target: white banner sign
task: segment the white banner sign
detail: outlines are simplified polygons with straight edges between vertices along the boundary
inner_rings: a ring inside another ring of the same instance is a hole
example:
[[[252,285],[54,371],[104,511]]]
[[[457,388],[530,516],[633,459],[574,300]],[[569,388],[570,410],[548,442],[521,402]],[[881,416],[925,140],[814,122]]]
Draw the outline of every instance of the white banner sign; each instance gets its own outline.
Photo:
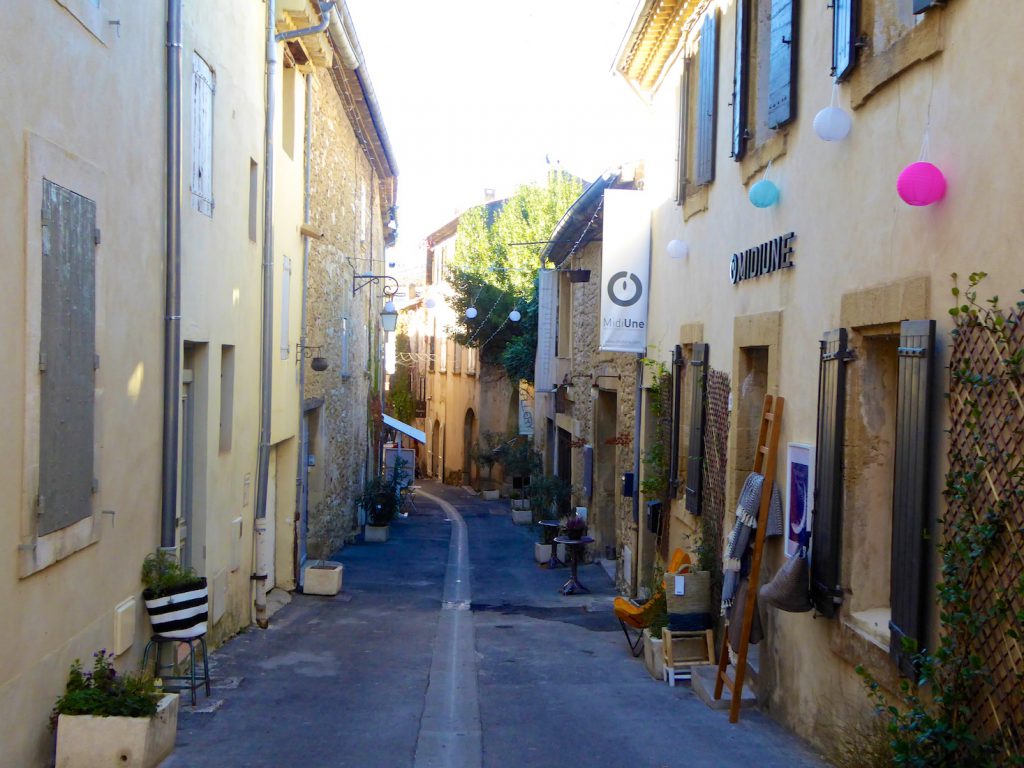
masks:
[[[525,381],[519,381],[519,435],[534,436],[534,388]]]
[[[650,208],[646,197],[641,191],[608,189],[604,193],[604,223],[603,227],[600,344],[600,351],[645,353],[647,335],[650,252]]]

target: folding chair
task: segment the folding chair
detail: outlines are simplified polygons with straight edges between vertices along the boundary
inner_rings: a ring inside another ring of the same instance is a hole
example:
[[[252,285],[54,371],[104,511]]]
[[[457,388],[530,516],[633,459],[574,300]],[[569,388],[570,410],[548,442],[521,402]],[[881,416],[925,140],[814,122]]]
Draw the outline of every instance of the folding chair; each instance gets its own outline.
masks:
[[[643,652],[642,637],[642,630],[650,626],[657,615],[659,600],[664,599],[665,585],[663,580],[661,585],[652,597],[643,604],[621,597],[615,597],[613,609],[625,635],[633,656],[637,657]],[[668,572],[676,573],[683,565],[690,563],[690,556],[677,548],[674,552],[668,567]],[[630,628],[636,632],[635,637],[630,634]]]

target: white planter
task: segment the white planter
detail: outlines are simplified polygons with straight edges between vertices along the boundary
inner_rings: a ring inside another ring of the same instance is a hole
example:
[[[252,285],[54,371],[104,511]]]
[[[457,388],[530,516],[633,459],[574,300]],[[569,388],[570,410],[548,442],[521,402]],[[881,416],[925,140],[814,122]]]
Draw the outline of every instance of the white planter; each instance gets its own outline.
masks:
[[[653,679],[660,681],[664,680],[664,668],[663,641],[661,638],[655,639],[651,637],[649,628],[643,631],[644,653],[644,660],[646,669]]]
[[[560,561],[564,563],[568,563],[567,548],[565,544],[556,544],[556,550],[557,556]]]
[[[511,514],[513,523],[519,525],[530,525],[533,521],[532,511],[528,509],[512,509]]]
[[[530,503],[529,499],[511,499],[511,510],[530,510]]]
[[[364,542],[375,542],[379,543],[388,541],[390,528],[389,525],[381,526],[376,526],[367,524],[364,529]]]
[[[332,596],[337,594],[341,591],[343,579],[343,565],[337,562],[329,561],[315,561],[311,564],[307,564],[303,571],[303,592],[306,594]]]
[[[500,497],[500,491],[496,489],[492,490],[486,490],[482,491],[482,498],[489,501],[498,500]]]
[[[550,561],[552,544],[547,544],[535,543],[535,560],[540,564],[545,564]]]
[[[152,717],[105,717],[86,715],[59,715],[57,733],[56,768],[96,768],[100,766],[125,766],[129,768],[151,768],[158,765],[173,751],[178,717],[179,698],[177,694],[167,694],[159,701],[157,713]]]

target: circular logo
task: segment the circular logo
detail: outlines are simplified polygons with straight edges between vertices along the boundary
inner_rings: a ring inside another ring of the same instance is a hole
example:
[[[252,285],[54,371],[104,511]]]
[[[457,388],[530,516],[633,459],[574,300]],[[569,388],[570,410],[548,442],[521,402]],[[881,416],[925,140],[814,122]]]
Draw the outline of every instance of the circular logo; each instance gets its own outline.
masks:
[[[611,301],[618,306],[628,307],[637,303],[641,297],[643,290],[641,281],[637,275],[623,271],[619,271],[612,276],[607,285],[607,292]]]

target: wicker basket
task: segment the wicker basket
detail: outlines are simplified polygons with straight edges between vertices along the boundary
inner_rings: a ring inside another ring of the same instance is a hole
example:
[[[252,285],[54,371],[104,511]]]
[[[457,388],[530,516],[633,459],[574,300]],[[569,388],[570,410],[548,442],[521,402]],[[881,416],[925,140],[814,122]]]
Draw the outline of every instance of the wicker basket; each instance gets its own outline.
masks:
[[[690,631],[698,631],[710,628],[712,619],[711,614],[711,575],[709,571],[695,571],[677,575],[670,573],[665,574],[667,609],[669,616],[669,628],[673,630]],[[676,579],[684,579],[684,595],[676,595]]]

